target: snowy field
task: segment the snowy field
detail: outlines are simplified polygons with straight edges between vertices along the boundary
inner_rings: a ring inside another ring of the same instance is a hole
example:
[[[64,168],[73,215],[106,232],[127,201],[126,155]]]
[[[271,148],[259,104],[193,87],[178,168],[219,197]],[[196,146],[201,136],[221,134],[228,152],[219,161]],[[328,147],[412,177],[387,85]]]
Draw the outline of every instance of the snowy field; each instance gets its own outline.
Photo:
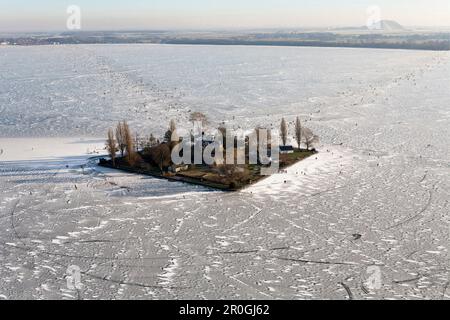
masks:
[[[367,49],[123,45],[81,46],[0,47],[0,299],[303,299],[450,299],[450,260],[450,53]],[[224,121],[233,127],[252,128],[258,124],[277,125],[282,115],[292,122],[298,114],[321,138],[320,153],[290,168],[286,173],[275,175],[239,193],[216,192],[201,187],[132,175],[96,167],[94,159],[103,153],[105,130],[124,118],[142,134],[162,135],[169,119],[175,118],[181,126],[192,110],[206,113],[214,125]],[[77,290],[67,286],[68,267],[80,267],[82,284]],[[374,265],[381,271],[381,287],[371,288],[365,284]]]

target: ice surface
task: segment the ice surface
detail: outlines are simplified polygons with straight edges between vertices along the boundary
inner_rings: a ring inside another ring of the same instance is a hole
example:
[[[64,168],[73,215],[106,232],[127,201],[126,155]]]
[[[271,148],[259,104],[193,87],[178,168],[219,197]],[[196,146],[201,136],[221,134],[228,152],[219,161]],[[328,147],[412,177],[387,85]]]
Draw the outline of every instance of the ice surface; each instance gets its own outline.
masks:
[[[0,298],[81,299],[85,298],[150,299],[187,298],[272,299],[348,299],[346,285],[356,299],[449,299],[450,119],[450,53],[434,52],[352,49],[130,45],[95,46],[1,47],[0,56]],[[251,128],[258,124],[277,124],[282,115],[292,122],[298,113],[321,138],[320,153],[239,193],[213,192],[205,188],[122,173],[96,167],[91,158],[103,153],[104,130],[125,118],[143,133],[162,134],[170,117],[182,123],[190,110],[205,112],[215,124],[224,121],[235,127]],[[81,267],[82,288],[74,291],[66,286],[67,267],[74,265]],[[381,289],[369,289],[365,283],[368,266],[378,265],[382,273]]]

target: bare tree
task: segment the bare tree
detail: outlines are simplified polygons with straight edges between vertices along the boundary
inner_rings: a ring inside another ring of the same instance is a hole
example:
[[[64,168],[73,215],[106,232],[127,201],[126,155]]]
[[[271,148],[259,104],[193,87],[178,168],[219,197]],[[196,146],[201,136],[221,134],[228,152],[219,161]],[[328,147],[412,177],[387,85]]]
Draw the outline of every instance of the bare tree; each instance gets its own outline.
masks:
[[[299,150],[301,149],[302,135],[302,127],[301,122],[299,117],[296,118],[295,129],[295,136],[298,146]]]
[[[192,112],[190,116],[190,121],[193,123],[197,122],[201,122],[203,126],[207,125],[208,123],[207,116],[204,114],[200,112]]]
[[[164,140],[169,143],[173,141],[175,141],[179,139],[177,135],[176,134],[176,123],[173,119],[169,122],[169,126],[164,136]]]
[[[178,144],[180,139],[177,133],[176,124],[177,123],[173,120],[171,120],[169,124],[169,127],[165,134],[164,139],[169,145],[171,150]]]
[[[108,137],[106,143],[106,148],[109,154],[112,161],[113,166],[115,166],[116,153],[118,150],[115,138],[114,137],[114,133],[112,129],[109,129],[108,132]]]
[[[284,118],[282,118],[280,128],[281,140],[282,138],[283,145],[285,145],[287,144],[288,128],[286,122]]]
[[[224,151],[224,153],[227,147],[227,130],[226,126],[221,125],[218,129],[217,129],[220,134],[222,137],[222,146]]]
[[[125,123],[125,120],[122,124],[124,132],[125,139],[125,143],[126,157],[128,163],[132,166],[135,164],[136,160],[136,156],[133,138],[129,127],[126,121]]]
[[[150,134],[150,136],[148,142],[149,146],[152,147],[156,144],[156,139],[153,134]]]
[[[174,119],[172,119],[169,123],[169,129],[171,132],[175,132],[177,128],[176,125],[176,123]]]
[[[122,158],[123,157],[126,149],[126,138],[125,127],[126,123],[124,120],[123,122],[119,122],[116,128],[116,136],[118,148],[120,150],[121,154]]]
[[[312,132],[313,131],[308,128],[304,127],[303,129],[302,127],[302,137],[308,151],[311,148],[315,146],[313,145],[319,142],[319,137]]]

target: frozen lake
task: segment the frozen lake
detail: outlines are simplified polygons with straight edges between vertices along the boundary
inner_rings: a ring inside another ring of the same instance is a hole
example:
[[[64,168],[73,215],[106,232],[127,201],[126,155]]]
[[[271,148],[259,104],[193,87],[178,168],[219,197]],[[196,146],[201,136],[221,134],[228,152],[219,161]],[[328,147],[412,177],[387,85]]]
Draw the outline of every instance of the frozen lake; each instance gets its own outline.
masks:
[[[449,279],[450,207],[450,52],[355,49],[134,45],[74,46],[0,47],[0,298],[206,299],[211,298],[246,299],[353,299],[450,299]],[[88,159],[101,153],[106,129],[124,118],[142,134],[162,134],[171,117],[183,126],[191,110],[205,112],[213,124],[226,121],[230,126],[248,128],[261,124],[277,126],[282,115],[292,122],[298,114],[322,139],[318,155],[239,193],[230,194],[96,168]],[[78,290],[67,288],[67,268],[72,266],[80,267],[82,287]],[[381,271],[381,287],[369,289],[366,283],[373,265]]]

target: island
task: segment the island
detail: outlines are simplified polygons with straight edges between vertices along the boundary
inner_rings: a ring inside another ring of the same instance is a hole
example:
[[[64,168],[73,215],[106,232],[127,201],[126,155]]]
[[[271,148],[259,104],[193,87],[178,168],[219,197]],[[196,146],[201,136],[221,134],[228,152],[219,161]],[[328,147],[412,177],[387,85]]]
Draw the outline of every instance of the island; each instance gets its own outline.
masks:
[[[282,143],[278,143],[278,132],[260,126],[243,134],[240,139],[230,130],[223,126],[216,129],[214,137],[204,131],[195,133],[192,129],[188,136],[183,138],[178,137],[176,124],[174,120],[170,121],[168,129],[162,140],[155,138],[152,133],[149,137],[141,138],[137,135],[133,135],[126,121],[119,122],[115,130],[109,129],[106,147],[110,157],[98,159],[100,166],[172,181],[188,183],[223,191],[238,191],[258,182],[273,174],[280,172],[293,165],[317,153],[315,146],[319,139],[309,128],[303,126],[298,116],[294,122],[295,128],[294,138],[296,146],[288,144],[289,125],[283,117],[281,121],[279,137]],[[200,113],[193,113],[190,118],[194,121],[205,121],[205,116]],[[174,161],[174,154],[179,155],[183,160]],[[212,155],[210,160],[203,156],[208,153]],[[198,156],[199,150],[202,157]]]

